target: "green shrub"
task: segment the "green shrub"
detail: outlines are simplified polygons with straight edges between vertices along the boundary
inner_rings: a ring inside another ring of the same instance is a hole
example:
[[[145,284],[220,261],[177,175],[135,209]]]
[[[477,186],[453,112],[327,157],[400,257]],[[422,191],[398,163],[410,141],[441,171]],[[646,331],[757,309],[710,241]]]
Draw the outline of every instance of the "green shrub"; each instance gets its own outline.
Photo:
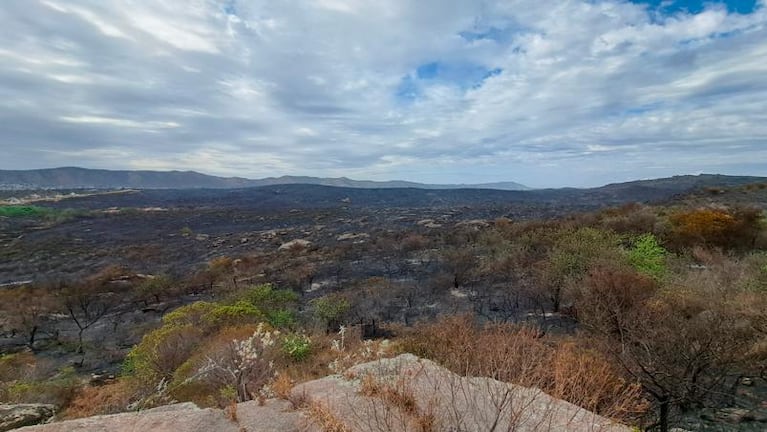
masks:
[[[298,302],[299,298],[297,294],[290,290],[275,290],[271,284],[263,284],[249,288],[243,298],[251,303],[267,314],[272,311],[286,309],[294,305]]]
[[[54,376],[48,379],[42,380],[23,380],[11,382],[4,385],[2,399],[7,402],[14,403],[44,403],[53,404],[59,406],[66,406],[75,395],[80,383],[72,367],[67,367],[62,369]]]
[[[345,297],[336,294],[333,294],[315,299],[311,302],[314,309],[314,315],[325,325],[329,328],[334,327],[341,323],[344,316],[350,309],[350,303]]]
[[[129,352],[122,366],[122,374],[135,376],[144,385],[153,386],[162,379],[171,377],[174,371],[190,357],[200,344],[203,339],[203,330],[191,324],[184,325],[166,325],[145,335],[140,343]]]
[[[240,301],[229,305],[217,305],[207,313],[203,317],[205,324],[212,327],[219,328],[223,326],[253,322],[254,323],[263,320],[263,313],[253,304],[246,301]]]
[[[667,252],[658,242],[654,235],[647,233],[636,238],[633,242],[633,246],[630,248],[628,258],[631,265],[639,272],[657,279],[662,279],[665,275],[667,270],[665,259]]]
[[[203,324],[205,320],[204,317],[218,306],[216,303],[201,301],[180,307],[175,310],[164,315],[162,321],[165,326],[174,326],[190,324],[190,325],[199,326]]]
[[[297,320],[294,312],[289,310],[282,309],[271,312],[267,315],[267,320],[270,325],[275,328],[285,329],[289,329],[297,327]]]
[[[296,361],[301,361],[307,358],[311,353],[311,341],[309,337],[303,334],[288,334],[284,336],[282,343],[282,352],[293,360]]]

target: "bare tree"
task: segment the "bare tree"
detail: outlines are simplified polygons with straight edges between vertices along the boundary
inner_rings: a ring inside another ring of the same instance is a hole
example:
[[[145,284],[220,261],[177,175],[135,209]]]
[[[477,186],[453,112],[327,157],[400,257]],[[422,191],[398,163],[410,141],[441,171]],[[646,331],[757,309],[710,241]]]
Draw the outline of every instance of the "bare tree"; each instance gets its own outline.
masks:
[[[76,352],[79,354],[84,354],[83,334],[88,329],[97,323],[113,309],[117,305],[114,293],[110,292],[106,289],[104,281],[93,280],[78,284],[62,284],[58,292],[59,300],[61,305],[67,313],[78,329],[78,344]]]
[[[12,290],[3,291],[2,308],[10,319],[10,323],[15,331],[21,331],[25,336],[27,345],[31,350],[35,350],[35,343],[40,330],[47,316],[55,310],[55,303],[48,292],[44,289],[39,287],[27,286]]]
[[[679,286],[671,290],[655,290],[654,284],[645,277],[622,270],[596,270],[589,277],[577,305],[578,318],[584,326],[602,338],[605,350],[655,399],[658,415],[657,427],[663,432],[669,431],[671,409],[689,410],[728,393],[728,382],[738,376],[739,372],[765,359],[754,359],[750,354],[761,337],[751,322],[754,317],[744,312],[742,304],[732,298],[721,298],[711,293]]]

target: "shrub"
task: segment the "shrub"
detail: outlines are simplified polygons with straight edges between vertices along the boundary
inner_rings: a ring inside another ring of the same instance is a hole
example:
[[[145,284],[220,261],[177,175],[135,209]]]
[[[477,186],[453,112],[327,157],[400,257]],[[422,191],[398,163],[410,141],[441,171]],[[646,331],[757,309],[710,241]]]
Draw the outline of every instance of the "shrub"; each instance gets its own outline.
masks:
[[[665,262],[666,251],[658,242],[654,235],[649,233],[641,235],[634,240],[629,252],[628,258],[631,265],[639,272],[657,279],[662,279],[665,275],[667,270]]]
[[[212,383],[219,389],[229,387],[235,389],[237,401],[242,402],[254,399],[262,388],[276,375],[273,366],[273,360],[272,348],[279,333],[275,331],[270,331],[263,324],[259,324],[257,330],[249,337],[242,340],[233,340],[214,350],[206,356],[206,360],[193,376],[191,380],[204,380]]]
[[[350,302],[343,296],[336,294],[333,294],[315,299],[311,302],[314,309],[314,314],[328,330],[333,331],[339,327],[344,317],[351,307]]]
[[[226,327],[202,340],[192,354],[179,366],[175,370],[166,390],[169,399],[183,401],[190,401],[202,406],[215,406],[224,407],[237,397],[224,397],[223,386],[219,383],[196,376],[200,368],[207,362],[209,357],[214,355],[233,341],[247,339],[257,331],[259,325],[253,324],[247,324],[231,327]]]
[[[68,405],[80,384],[73,368],[69,367],[62,369],[54,375],[46,379],[29,379],[14,381],[2,384],[0,389],[1,399],[6,402],[13,403],[41,403],[52,404],[60,407]]]
[[[636,383],[624,380],[620,372],[602,357],[570,341],[542,336],[537,329],[507,325],[492,325],[478,327],[469,316],[454,316],[443,318],[433,324],[419,325],[403,338],[401,349],[435,361],[456,373],[466,376],[483,376],[530,387],[537,387],[551,395],[620,421],[631,422],[643,415],[647,405]]]
[[[161,275],[155,277],[146,279],[139,284],[138,291],[144,298],[152,298],[157,302],[159,302],[160,296],[170,294],[173,282],[167,275]]]
[[[730,249],[744,249],[753,248],[763,228],[762,215],[761,210],[753,208],[739,208],[732,210],[704,208],[674,213],[669,219],[672,225],[671,240],[677,247],[688,247],[696,245],[719,247]]]
[[[33,352],[21,352],[12,354],[0,354],[0,381],[7,382],[19,380],[24,380],[32,378],[35,372],[37,362]]]
[[[203,319],[208,326],[215,328],[220,328],[224,326],[246,323],[250,322],[255,323],[261,321],[264,317],[262,312],[252,304],[246,301],[239,301],[235,303],[227,305],[217,305],[204,315]]]
[[[267,320],[272,327],[284,329],[295,328],[297,324],[297,320],[294,312],[289,310],[275,310],[277,311],[270,312],[267,316]]]
[[[126,411],[135,394],[135,390],[130,380],[118,380],[116,383],[99,386],[86,386],[79,389],[63,414],[63,418],[70,419],[118,413]]]
[[[283,337],[282,344],[282,352],[293,360],[296,361],[301,361],[306,359],[311,353],[311,339],[307,336],[303,334],[288,334]]]
[[[244,295],[244,299],[248,301],[255,306],[266,313],[277,310],[284,310],[296,304],[299,299],[298,294],[290,290],[275,290],[271,284],[263,284],[249,288]]]
[[[579,291],[576,295],[576,309],[579,322],[586,327],[601,334],[614,335],[621,337],[626,328],[635,320],[642,306],[656,291],[657,285],[651,278],[636,273],[630,270],[607,268],[600,268],[592,271]]]
[[[162,319],[164,326],[177,326],[184,325],[201,326],[205,322],[204,317],[217,307],[217,304],[203,301],[199,301],[178,308],[164,315]]]
[[[558,312],[560,307],[563,303],[565,288],[578,282],[587,274],[588,270],[598,262],[615,262],[623,259],[618,248],[619,238],[613,233],[591,228],[580,228],[575,230],[567,229],[560,232],[557,240],[548,255],[548,261],[539,269],[548,289],[547,294],[553,306],[554,312]]]
[[[131,375],[136,377],[142,385],[148,388],[152,388],[160,381],[169,379],[177,368],[185,362],[197,348],[202,341],[203,333],[200,329],[190,324],[184,325],[166,325],[145,335],[140,343],[133,348],[126,357],[122,369],[123,375]]]

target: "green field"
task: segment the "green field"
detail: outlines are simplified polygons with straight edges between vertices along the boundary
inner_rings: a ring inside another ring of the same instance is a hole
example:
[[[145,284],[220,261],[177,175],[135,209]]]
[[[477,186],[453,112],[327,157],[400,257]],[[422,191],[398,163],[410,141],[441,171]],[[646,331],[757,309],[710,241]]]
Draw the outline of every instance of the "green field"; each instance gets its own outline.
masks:
[[[38,217],[47,215],[51,213],[51,210],[47,208],[34,206],[20,206],[13,205],[9,206],[0,206],[0,217]]]

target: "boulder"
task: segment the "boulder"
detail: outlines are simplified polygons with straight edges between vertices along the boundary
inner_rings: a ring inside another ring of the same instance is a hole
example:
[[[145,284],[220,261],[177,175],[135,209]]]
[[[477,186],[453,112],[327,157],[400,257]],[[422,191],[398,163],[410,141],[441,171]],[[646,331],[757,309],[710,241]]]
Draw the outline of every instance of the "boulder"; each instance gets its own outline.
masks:
[[[4,404],[0,404],[0,431],[4,432],[13,429],[43,423],[55,415],[55,406],[44,404],[20,404],[14,405]]]
[[[336,375],[298,385],[292,392],[293,399],[324,413],[324,417],[331,417],[351,431],[385,430],[395,432],[413,432],[424,430],[424,425],[428,425],[434,430],[486,431],[491,430],[536,431],[540,430],[630,432],[630,428],[564,401],[553,398],[540,390],[505,383],[488,378],[461,377],[434,363],[409,354],[404,354],[398,357],[362,364],[351,368],[342,375]]]
[[[255,401],[237,404],[235,409],[222,410],[218,409],[201,409],[191,403],[178,404],[142,411],[85,418],[29,427],[20,429],[21,432],[133,432],[137,431],[156,432],[240,432],[244,430],[251,432],[270,432],[274,431],[299,432],[307,422],[302,413],[292,410],[289,402],[277,400],[270,400],[262,405]]]
[[[279,250],[284,250],[303,249],[308,248],[311,244],[311,242],[306,240],[300,239],[296,239],[282,244],[279,248]]]
[[[364,240],[370,237],[370,235],[366,233],[346,233],[339,235],[336,239],[337,241],[358,240]]]

